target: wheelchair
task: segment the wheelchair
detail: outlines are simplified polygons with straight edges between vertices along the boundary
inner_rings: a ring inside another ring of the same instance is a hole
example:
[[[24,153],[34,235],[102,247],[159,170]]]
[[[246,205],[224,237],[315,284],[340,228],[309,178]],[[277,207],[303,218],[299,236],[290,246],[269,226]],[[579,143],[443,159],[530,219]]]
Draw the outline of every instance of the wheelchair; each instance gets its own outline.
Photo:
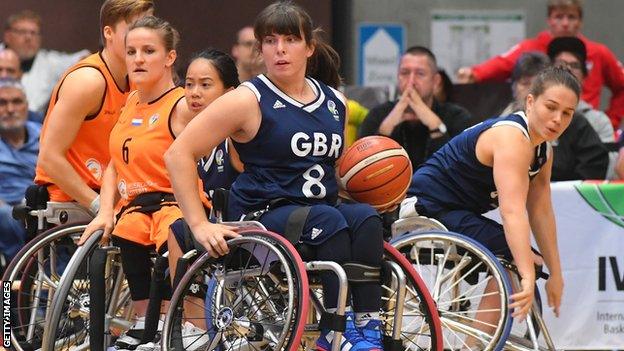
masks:
[[[221,222],[225,224],[242,226],[241,236],[228,240],[229,254],[215,259],[201,250],[191,250],[180,259],[176,275],[176,282],[165,320],[161,342],[162,350],[194,350],[199,348],[209,350],[307,350],[312,349],[322,327],[336,332],[331,350],[340,350],[341,333],[345,330],[345,309],[349,283],[376,281],[382,283],[382,332],[385,350],[442,350],[441,328],[435,305],[423,282],[408,261],[388,243],[384,243],[384,258],[382,269],[376,272],[350,264],[340,265],[334,262],[307,260],[311,256],[305,245],[294,245],[283,236],[266,230],[258,222]],[[338,276],[339,286],[337,313],[328,313],[323,307],[318,271],[329,271]],[[197,333],[183,337],[182,328],[188,323],[195,325]],[[218,200],[212,203],[216,209],[225,208]]]
[[[13,216],[25,224],[29,241],[16,255],[6,268],[3,277],[3,281],[11,281],[11,293],[15,302],[11,307],[11,342],[15,350],[40,349],[42,336],[45,326],[45,318],[62,274],[70,258],[77,249],[76,243],[93,214],[73,202],[50,202],[45,187],[31,185],[26,193],[26,204],[13,207]]]
[[[424,281],[436,303],[442,324],[444,345],[444,350],[556,350],[541,315],[541,299],[536,286],[534,304],[523,323],[513,323],[508,305],[513,286],[520,286],[519,273],[513,264],[495,256],[481,244],[470,238],[460,234],[450,232],[439,221],[421,216],[415,216],[394,221],[391,230],[393,238],[390,242],[411,264]],[[538,270],[536,277],[548,278],[545,274]],[[487,309],[481,303],[483,299],[489,301]],[[538,339],[541,333],[543,340],[542,344]]]

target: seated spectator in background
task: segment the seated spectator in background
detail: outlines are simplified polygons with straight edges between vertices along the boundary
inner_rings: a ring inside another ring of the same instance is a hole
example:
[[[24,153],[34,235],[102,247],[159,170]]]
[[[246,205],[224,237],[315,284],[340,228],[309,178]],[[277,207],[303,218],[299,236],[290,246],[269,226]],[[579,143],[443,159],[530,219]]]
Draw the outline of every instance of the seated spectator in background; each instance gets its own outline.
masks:
[[[440,84],[437,85],[434,92],[434,99],[441,103],[445,103],[452,100],[453,88],[453,84],[450,78],[446,72],[443,68],[438,68],[438,72],[441,78]]]
[[[21,223],[12,218],[12,207],[22,202],[26,188],[31,185],[35,174],[35,168],[39,147],[39,134],[41,125],[27,120],[28,103],[22,86],[17,80],[9,79],[0,79],[0,234],[0,253],[10,260],[25,243],[25,230]]]
[[[553,63],[567,66],[582,84],[587,74],[586,59],[586,51],[585,44],[579,39],[575,37],[560,37],[552,40],[548,47],[548,55]],[[614,130],[607,115],[603,112],[595,109],[588,103],[581,99],[578,104],[576,111],[583,114],[592,127],[596,132],[603,143],[612,143],[615,141]],[[617,159],[618,151],[609,152],[609,164],[606,179],[615,179],[615,164]]]
[[[615,128],[619,127],[624,111],[624,75],[621,64],[611,50],[603,44],[589,40],[581,34],[583,12],[581,0],[549,0],[547,8],[547,20],[548,30],[539,33],[536,37],[523,40],[505,53],[494,57],[484,62],[471,67],[463,67],[458,70],[458,83],[464,83],[506,80],[510,75],[517,60],[522,53],[533,51],[546,53],[548,45],[553,38],[568,36],[575,36],[582,40],[587,48],[587,76],[582,85],[583,89],[582,98],[595,108],[599,108],[602,86],[606,85],[611,91],[611,98],[609,107],[606,112]]]
[[[619,144],[619,153],[618,158],[615,169],[616,173],[616,174],[619,178],[620,179],[624,179],[624,140],[621,140]]]
[[[457,105],[450,103],[440,103],[434,99],[434,92],[437,86],[441,84],[441,80],[438,70],[435,56],[429,49],[419,46],[415,46],[408,49],[401,58],[398,73],[398,79],[400,98],[396,101],[390,101],[372,108],[360,127],[359,137],[374,135],[382,135],[389,136],[400,144],[407,152],[414,168],[421,164],[431,155],[454,136],[460,133],[472,123],[472,118],[468,111]]]
[[[260,74],[265,72],[264,62],[256,49],[256,44],[257,42],[254,35],[254,30],[252,26],[245,26],[238,31],[236,41],[231,51],[232,56],[235,60],[238,72],[239,72],[239,81],[242,82],[246,81]]]
[[[605,179],[609,160],[608,152],[595,131],[584,116],[576,111],[567,129],[561,134],[560,138],[552,142],[553,156],[553,163],[551,181],[590,179]],[[538,52],[530,52],[522,55],[514,69],[512,85],[515,100],[504,110],[503,115],[512,113],[519,110],[524,110],[524,104],[531,85],[538,73],[549,65],[549,60],[547,56]]]
[[[360,126],[370,111],[355,100],[347,99],[347,109],[348,113],[347,122],[348,123],[345,129],[345,146],[348,147],[354,143],[357,139],[358,130]]]
[[[0,79],[5,79],[9,78],[20,81],[22,74],[19,58],[15,52],[10,49],[6,48],[4,49],[0,49]],[[40,123],[42,123],[44,117],[43,113],[30,110],[28,112],[28,120]]]
[[[17,53],[20,59],[23,74],[21,81],[29,101],[29,105],[32,110],[45,113],[50,96],[54,86],[65,70],[80,59],[88,54],[88,50],[83,50],[73,53],[65,53],[52,50],[41,49],[41,19],[39,15],[29,9],[9,16],[4,31],[3,44]]]

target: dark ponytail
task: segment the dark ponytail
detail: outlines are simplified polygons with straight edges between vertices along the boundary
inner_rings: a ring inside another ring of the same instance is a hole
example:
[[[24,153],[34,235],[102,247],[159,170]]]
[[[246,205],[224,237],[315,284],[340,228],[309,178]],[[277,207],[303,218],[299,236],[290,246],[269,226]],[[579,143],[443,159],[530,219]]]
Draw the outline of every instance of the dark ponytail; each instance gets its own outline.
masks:
[[[340,56],[334,49],[323,40],[322,35],[323,31],[319,29],[314,30],[312,35],[315,48],[314,54],[308,59],[306,70],[306,74],[334,88],[338,88],[342,82],[339,72],[340,62]]]

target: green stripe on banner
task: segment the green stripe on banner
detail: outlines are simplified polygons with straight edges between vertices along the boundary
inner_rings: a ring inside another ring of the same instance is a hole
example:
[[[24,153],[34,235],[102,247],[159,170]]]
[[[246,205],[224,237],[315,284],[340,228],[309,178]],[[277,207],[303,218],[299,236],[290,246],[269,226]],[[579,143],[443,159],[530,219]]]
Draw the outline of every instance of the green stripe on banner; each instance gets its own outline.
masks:
[[[583,183],[575,186],[580,195],[585,199],[588,204],[603,216],[612,222],[624,228],[624,186],[621,184],[607,184]]]

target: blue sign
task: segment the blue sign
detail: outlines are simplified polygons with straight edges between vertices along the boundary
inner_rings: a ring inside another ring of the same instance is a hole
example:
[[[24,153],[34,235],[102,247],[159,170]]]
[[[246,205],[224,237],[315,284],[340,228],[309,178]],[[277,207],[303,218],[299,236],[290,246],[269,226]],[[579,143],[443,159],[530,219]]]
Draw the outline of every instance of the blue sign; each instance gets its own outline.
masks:
[[[358,83],[363,86],[396,85],[398,64],[401,56],[405,48],[405,29],[403,25],[390,23],[382,24],[361,23],[358,27],[359,40],[358,41]]]

